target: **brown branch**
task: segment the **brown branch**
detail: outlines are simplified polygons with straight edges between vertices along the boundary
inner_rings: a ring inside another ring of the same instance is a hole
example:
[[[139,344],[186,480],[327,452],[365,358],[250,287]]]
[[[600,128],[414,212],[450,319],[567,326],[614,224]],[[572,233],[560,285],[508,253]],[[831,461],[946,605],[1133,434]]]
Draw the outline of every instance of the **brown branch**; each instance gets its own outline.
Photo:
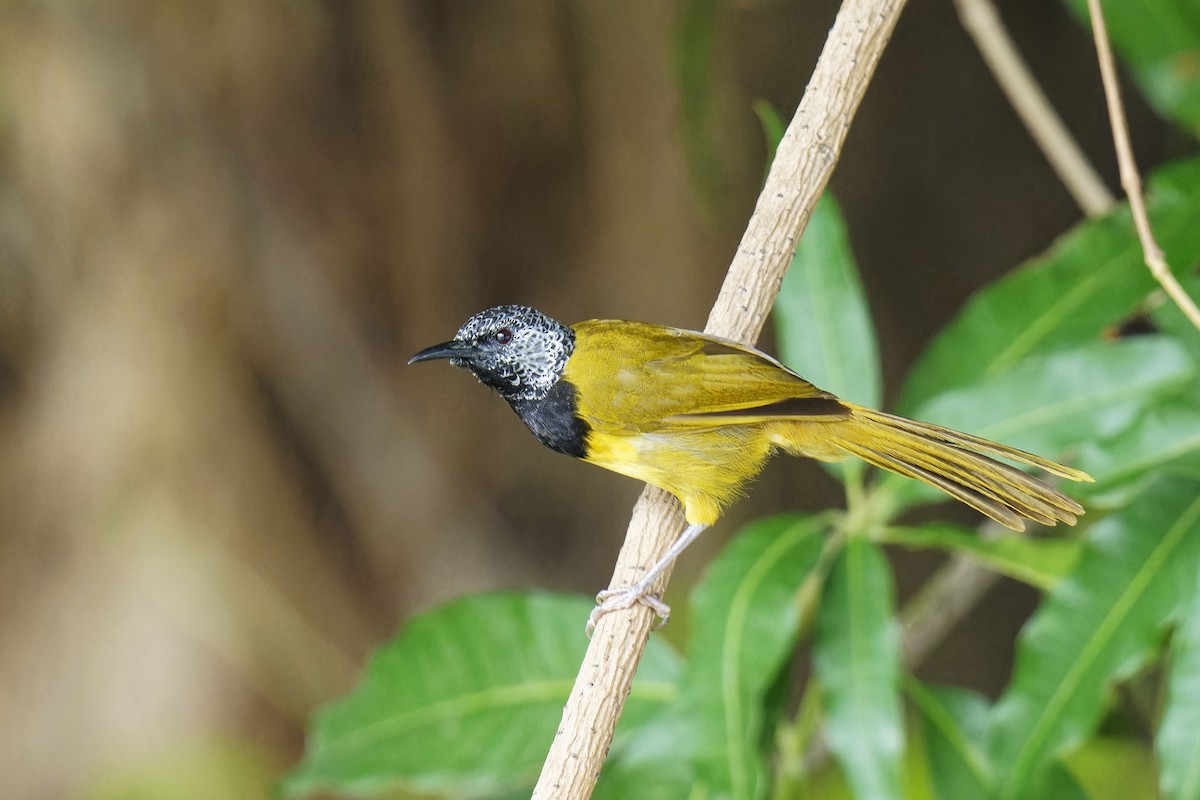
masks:
[[[1061,181],[1087,216],[1094,217],[1105,213],[1115,204],[1115,200],[1063,123],[1036,81],[1016,48],[991,0],[954,0],[962,23],[974,41],[1000,87]]]
[[[1152,232],[1145,206],[1140,175],[1133,156],[1129,132],[1103,13],[1099,0],[1087,0],[1114,139],[1122,186],[1127,194],[1136,229],[1143,249],[1144,260],[1152,275],[1195,327],[1200,330],[1200,310],[1175,279]]]
[[[706,331],[752,343],[764,324],[798,240],[834,168],[853,117],[903,7],[905,0],[844,0],[799,106],[780,144],[763,189],[706,326]],[[573,800],[590,797],[654,620],[653,612],[640,605],[601,616],[563,713],[563,717],[532,797]],[[637,504],[612,579],[612,586],[630,585],[667,549],[684,524],[677,503],[664,491],[647,487]],[[665,587],[669,572],[660,581],[658,589]]]
[[[921,586],[900,613],[902,662],[907,671],[915,670],[960,621],[974,608],[990,588],[998,582],[1001,576],[980,565],[964,554],[954,554]],[[994,538],[1002,529],[989,520],[980,526],[978,533],[982,538]]]

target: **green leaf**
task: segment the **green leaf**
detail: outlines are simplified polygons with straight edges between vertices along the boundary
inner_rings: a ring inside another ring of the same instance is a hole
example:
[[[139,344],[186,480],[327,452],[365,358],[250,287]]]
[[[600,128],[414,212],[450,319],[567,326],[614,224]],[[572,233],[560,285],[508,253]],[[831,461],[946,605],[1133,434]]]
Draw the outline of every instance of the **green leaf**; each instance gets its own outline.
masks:
[[[1160,114],[1174,122],[1194,137],[1200,137],[1200,6],[1192,0],[1122,0],[1104,3],[1104,16],[1110,40],[1123,61],[1129,65],[1149,102]],[[1067,0],[1069,5],[1090,33],[1091,27],[1086,0]]]
[[[684,800],[693,796],[707,800],[713,796],[696,791],[697,783],[690,764],[676,758],[666,757],[653,760],[631,760],[619,757],[607,759],[590,800],[627,800],[632,797],[641,800]],[[656,752],[669,752],[669,742],[656,742],[651,745]],[[630,744],[630,749],[638,748],[644,740],[640,731]]]
[[[932,523],[919,527],[888,527],[880,532],[879,541],[915,549],[939,549],[964,555],[995,571],[1043,590],[1053,587],[1073,566],[1083,545],[1078,539],[1048,538],[1035,538],[1015,533],[1006,533],[990,538],[984,538],[974,531],[943,523]]]
[[[1039,795],[1048,767],[1092,730],[1100,716],[1109,684],[1129,675],[1145,663],[1158,644],[1165,625],[1177,611],[1182,598],[1190,596],[1200,564],[1200,482],[1172,478],[1151,484],[1131,505],[1093,525],[1075,570],[1057,585],[1021,633],[1012,683],[993,708],[991,730],[991,755],[998,782],[996,793],[999,798],[1024,798]]]
[[[681,683],[681,699],[705,739],[696,773],[717,795],[726,792],[737,799],[763,796],[766,785],[766,763],[762,748],[764,724],[763,704],[765,697],[794,649],[800,621],[800,607],[796,594],[818,566],[828,525],[824,518],[783,516],[749,525],[712,565],[693,595],[693,627],[686,670]]]
[[[1155,743],[1160,766],[1160,786],[1163,796],[1169,800],[1189,800],[1200,797],[1200,703],[1196,702],[1200,694],[1200,580],[1193,580],[1191,595],[1171,644],[1165,710]]]
[[[903,756],[903,725],[899,695],[900,670],[898,626],[894,616],[892,575],[887,561],[879,547],[862,537],[851,537],[833,567],[817,616],[813,656],[814,672],[821,686],[826,718],[825,737],[856,797],[877,800],[901,797],[901,764]]]
[[[414,618],[398,638],[376,651],[361,682],[350,694],[316,714],[303,761],[285,780],[285,794],[295,797],[322,791],[367,795],[393,789],[486,796],[532,784],[550,743],[587,644],[582,625],[592,605],[589,599],[537,593],[469,596]],[[674,698],[678,659],[659,638],[651,638],[617,733],[633,730]]]
[[[987,752],[988,701],[980,695],[960,689],[930,686],[911,678],[906,681],[906,690],[918,712],[935,793],[938,800],[956,800],[985,797],[992,782],[992,774]]]
[[[878,406],[881,398],[881,373],[875,335],[867,303],[851,250],[846,226],[833,194],[827,191],[818,203],[799,243],[774,305],[774,317],[781,360],[819,387],[850,401],[870,406]],[[822,464],[826,469],[843,480],[858,481],[866,467],[862,462],[852,459],[844,462]]]
[[[1063,459],[1082,444],[1119,435],[1132,426],[1145,407],[1158,397],[1169,396],[1196,379],[1198,367],[1175,341],[1159,336],[1140,336],[1108,342],[1097,342],[1038,357],[1030,357],[1006,373],[971,386],[947,392],[919,408],[915,417],[1050,457]],[[879,488],[894,495],[890,500],[898,507],[943,497],[936,489],[889,473]],[[1064,488],[1069,493],[1083,488],[1069,483]]]
[[[1095,800],[1080,784],[1072,773],[1063,764],[1055,763],[1048,767],[1045,778],[1040,791],[1035,795],[1024,796],[1021,800]]]
[[[898,408],[906,415],[940,393],[998,377],[1029,357],[1093,341],[1137,306],[1156,285],[1142,261],[1142,253],[1125,206],[1103,218],[1082,223],[1059,239],[1050,250],[977,293],[924,353],[907,380]],[[1149,214],[1158,240],[1175,270],[1186,269],[1200,257],[1200,157],[1157,169],[1147,182]]]
[[[828,522],[826,518],[783,515],[748,525],[713,563],[693,594],[691,642],[677,702],[657,719],[640,730],[620,760],[622,765],[685,761],[692,765],[696,786],[702,786],[709,797],[754,798],[764,796],[767,784],[767,766],[764,751],[765,704],[768,693],[794,648],[801,616],[796,594],[807,581],[816,580]]]
[[[763,131],[767,148],[767,162],[768,168],[773,161],[779,145],[786,131],[786,123],[775,108],[769,102],[762,100],[756,100],[753,105],[754,112],[758,118]]]
[[[1060,454],[1084,441],[1126,430],[1151,397],[1170,394],[1196,378],[1200,370],[1176,342],[1160,336],[1142,336],[1090,343],[1021,362],[1002,376],[940,395],[920,408],[917,417],[1035,452]]]
[[[1106,490],[1122,486],[1155,470],[1171,465],[1184,465],[1200,469],[1200,387],[1193,382],[1184,392],[1155,403],[1148,397],[1147,406],[1135,423],[1117,435],[1100,440],[1084,441],[1079,450],[1078,465],[1096,479],[1100,488]]]
[[[1168,298],[1165,292],[1158,292],[1152,297],[1153,307],[1151,312],[1152,320],[1162,331],[1183,343],[1194,359],[1200,360],[1200,332],[1184,314],[1174,302]],[[1200,302],[1200,275],[1190,274],[1179,276],[1179,283],[1187,295],[1194,301]]]
[[[782,361],[819,387],[855,403],[877,407],[881,398],[880,367],[875,335],[867,303],[850,247],[846,226],[834,197],[827,191],[817,205],[801,239],[774,306],[778,345]]]
[[[1064,766],[1083,789],[1078,796],[1092,800],[1162,800],[1157,788],[1157,768],[1151,748],[1139,737],[1116,738],[1105,736],[1097,736],[1089,739],[1077,750],[1064,760]],[[1050,791],[1045,794],[1048,800],[1059,800],[1060,795]]]

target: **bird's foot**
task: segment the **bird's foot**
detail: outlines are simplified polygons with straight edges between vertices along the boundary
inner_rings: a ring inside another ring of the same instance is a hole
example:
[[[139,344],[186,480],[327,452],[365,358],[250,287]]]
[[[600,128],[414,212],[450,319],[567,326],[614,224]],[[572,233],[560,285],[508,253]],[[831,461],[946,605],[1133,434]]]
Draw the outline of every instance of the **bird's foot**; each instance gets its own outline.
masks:
[[[590,638],[600,617],[611,612],[630,608],[636,604],[644,605],[654,611],[659,621],[655,626],[655,630],[661,629],[668,621],[670,614],[670,607],[657,596],[649,592],[649,587],[640,583],[629,587],[603,590],[596,595],[597,604],[590,614],[586,627],[586,633]]]

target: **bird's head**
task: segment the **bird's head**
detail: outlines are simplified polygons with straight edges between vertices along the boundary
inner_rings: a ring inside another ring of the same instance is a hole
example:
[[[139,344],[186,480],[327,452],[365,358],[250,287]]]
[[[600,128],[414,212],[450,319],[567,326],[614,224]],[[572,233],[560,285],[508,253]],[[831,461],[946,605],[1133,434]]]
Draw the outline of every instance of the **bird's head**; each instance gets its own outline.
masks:
[[[557,383],[574,348],[574,332],[568,327],[530,307],[518,305],[503,305],[479,312],[466,321],[451,341],[427,348],[414,355],[408,363],[444,358],[454,365],[469,370],[484,384],[494,389],[507,400],[541,400]]]

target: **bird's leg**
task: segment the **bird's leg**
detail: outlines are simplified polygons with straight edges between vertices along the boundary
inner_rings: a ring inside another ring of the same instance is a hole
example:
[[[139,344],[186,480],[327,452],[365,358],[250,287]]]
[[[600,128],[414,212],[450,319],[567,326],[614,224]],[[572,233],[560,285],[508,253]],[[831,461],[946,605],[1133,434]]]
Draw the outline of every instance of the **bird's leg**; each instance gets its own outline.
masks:
[[[670,615],[670,608],[659,598],[650,593],[650,589],[658,578],[708,526],[700,524],[692,524],[685,529],[666,552],[646,573],[638,582],[628,587],[602,590],[596,597],[597,603],[590,616],[587,625],[589,636],[600,617],[613,611],[629,608],[636,603],[640,603],[652,609],[661,620],[658,627],[665,625]]]

